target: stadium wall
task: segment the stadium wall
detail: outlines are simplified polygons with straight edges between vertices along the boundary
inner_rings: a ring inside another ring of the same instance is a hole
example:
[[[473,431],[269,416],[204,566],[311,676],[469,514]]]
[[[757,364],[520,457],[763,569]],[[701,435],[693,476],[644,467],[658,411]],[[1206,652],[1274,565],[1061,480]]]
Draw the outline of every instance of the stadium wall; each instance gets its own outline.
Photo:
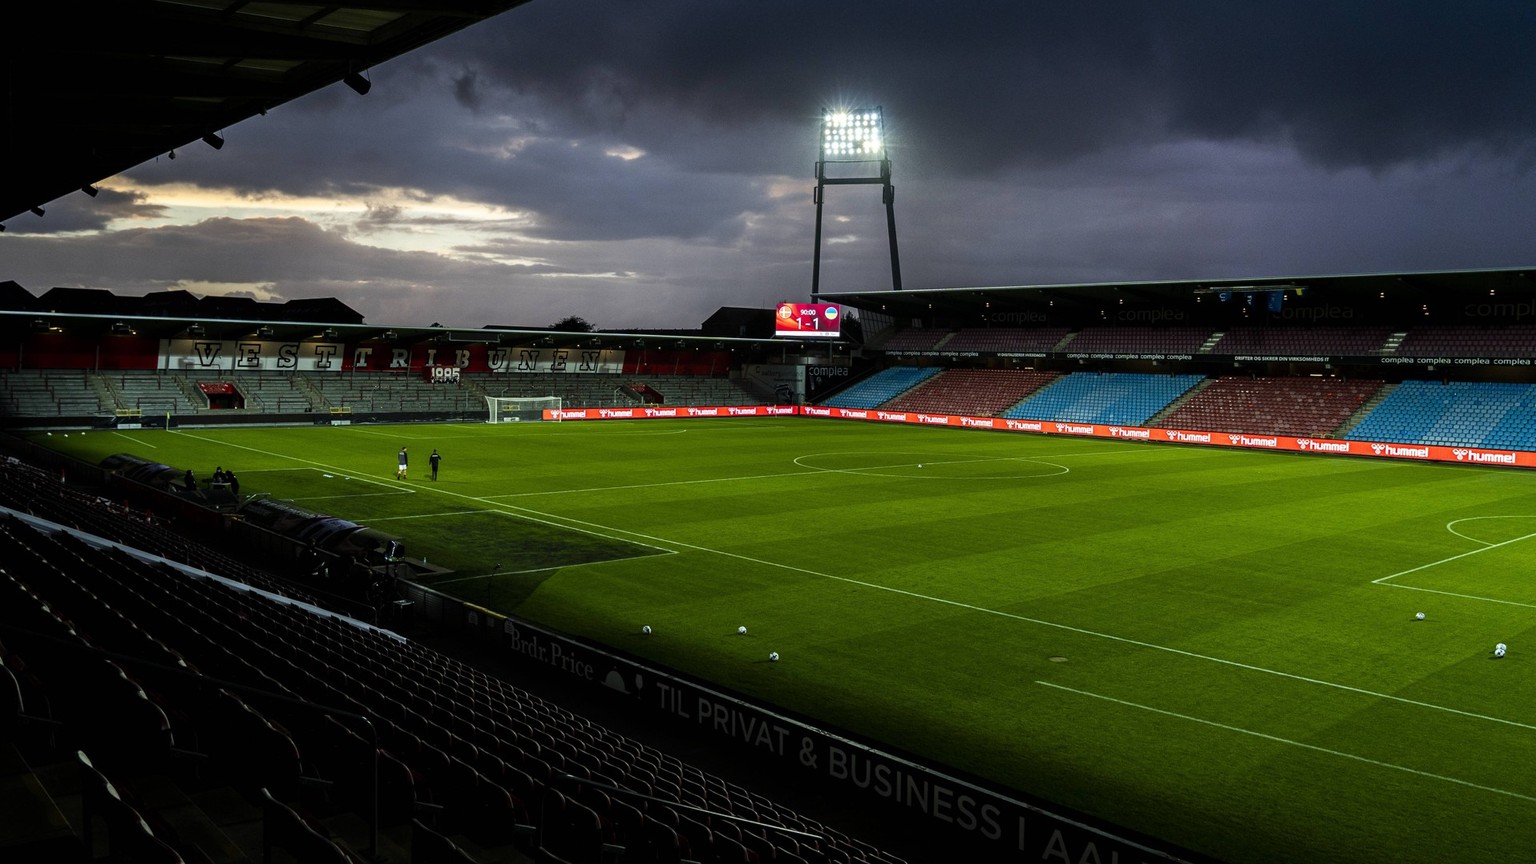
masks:
[[[554,677],[568,686],[603,694],[617,712],[638,713],[667,724],[684,735],[705,738],[806,782],[818,783],[844,801],[850,796],[863,806],[924,835],[947,860],[1017,860],[1135,864],[1205,861],[1193,853],[1011,792],[825,728],[633,658],[472,604],[408,582],[402,592],[418,613],[528,673]]]

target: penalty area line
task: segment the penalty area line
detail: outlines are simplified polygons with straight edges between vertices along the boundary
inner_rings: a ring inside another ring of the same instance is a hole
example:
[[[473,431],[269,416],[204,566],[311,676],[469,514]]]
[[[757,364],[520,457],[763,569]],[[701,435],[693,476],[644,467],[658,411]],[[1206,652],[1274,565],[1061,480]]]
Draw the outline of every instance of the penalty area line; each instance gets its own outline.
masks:
[[[1266,740],[1370,765],[1530,802],[1536,802],[1536,797],[1472,782],[1458,778],[1426,771],[1257,731],[1214,721],[1040,680],[1035,680],[1038,685],[1086,697],[1210,727]]]
[[[1373,580],[1371,584],[1384,584],[1401,576],[1428,569],[1467,557],[1485,552],[1518,542],[1536,537],[1536,531],[1516,538],[1489,545],[1411,568]]]
[[[484,574],[446,579],[427,583],[431,587],[489,579],[501,576],[513,576],[558,571],[572,565],[566,565],[503,571],[499,570]]]
[[[1086,628],[1000,610],[845,576],[840,576],[778,561],[767,560],[706,546],[662,538],[629,529],[604,526],[571,517],[564,517],[507,504],[502,506],[549,519],[560,519],[575,525],[591,525],[615,533],[719,556],[936,604],[1138,647],[1358,695],[1451,714],[1476,720],[1536,731],[1536,724],[1494,716],[1351,685],[1307,676]]]
[[[1486,544],[1482,547],[1372,580],[1371,584],[1392,588],[1430,593],[1483,602],[1527,608],[1536,608],[1535,604],[1411,585],[1398,584],[1391,581],[1399,577],[1426,570],[1447,563],[1536,537],[1536,532],[1497,543],[1488,543],[1470,538],[1463,538]],[[1452,530],[1458,536],[1464,536]]]
[[[376,522],[447,517],[456,516],[485,514],[491,512],[485,509],[475,509],[471,510],[449,511],[434,513],[408,515],[389,517],[378,517],[370,518],[368,522]]]

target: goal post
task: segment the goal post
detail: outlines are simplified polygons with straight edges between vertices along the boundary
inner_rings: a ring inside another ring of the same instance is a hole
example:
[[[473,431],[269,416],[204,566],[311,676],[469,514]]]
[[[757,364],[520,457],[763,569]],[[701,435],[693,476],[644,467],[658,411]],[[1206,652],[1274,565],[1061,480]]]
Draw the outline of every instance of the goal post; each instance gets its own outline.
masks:
[[[488,414],[488,423],[494,423],[533,421],[543,420],[543,411],[550,410],[557,411],[564,406],[561,397],[552,396],[544,397],[521,397],[487,396]]]

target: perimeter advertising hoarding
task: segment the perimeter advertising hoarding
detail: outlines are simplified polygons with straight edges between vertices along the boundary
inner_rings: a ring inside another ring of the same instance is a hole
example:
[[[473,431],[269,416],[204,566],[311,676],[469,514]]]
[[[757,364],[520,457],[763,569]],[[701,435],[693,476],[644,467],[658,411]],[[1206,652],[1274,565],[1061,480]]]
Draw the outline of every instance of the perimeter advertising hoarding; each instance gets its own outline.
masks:
[[[999,860],[1081,862],[1128,864],[1195,860],[1190,853],[1087,822],[1077,815],[1033,802],[875,747],[649,665],[488,610],[466,607],[476,628],[500,622],[501,644],[514,661],[557,672],[577,684],[608,691],[646,714],[659,715],[683,730],[739,749],[861,799],[868,806],[883,809],[896,818],[921,821],[929,831],[949,839],[957,860]]]
[[[1311,453],[1406,459],[1421,461],[1536,468],[1536,452],[1389,442],[1357,441],[1325,438],[1153,428],[1060,421],[959,416],[918,412],[897,412],[874,409],[846,409],[804,405],[800,413],[805,416],[1037,433],[1142,441],[1220,446]]]
[[[836,304],[800,303],[782,302],[777,305],[775,316],[775,336],[801,339],[812,338],[836,339],[840,336],[842,309]]]
[[[600,408],[546,409],[542,411],[542,419],[548,421],[605,420],[626,419],[682,419],[693,418],[791,416],[797,413],[795,406],[689,406],[685,407],[634,407]]]
[[[701,417],[800,416],[1048,434],[1150,442],[1234,447],[1253,449],[1512,467],[1536,468],[1536,452],[1410,443],[1358,441],[1326,438],[1154,428],[1059,421],[981,417],[873,409],[851,409],[816,406],[733,406],[725,407],[695,407],[545,410],[545,420],[670,419]]]

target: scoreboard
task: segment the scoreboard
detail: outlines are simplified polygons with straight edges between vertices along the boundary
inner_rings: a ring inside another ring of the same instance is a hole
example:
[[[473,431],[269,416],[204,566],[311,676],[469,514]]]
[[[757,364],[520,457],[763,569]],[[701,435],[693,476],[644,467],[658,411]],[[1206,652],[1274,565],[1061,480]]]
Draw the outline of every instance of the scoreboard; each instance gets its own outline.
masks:
[[[842,311],[839,305],[835,304],[781,302],[777,307],[775,317],[775,337],[822,338],[834,339],[839,337]]]

